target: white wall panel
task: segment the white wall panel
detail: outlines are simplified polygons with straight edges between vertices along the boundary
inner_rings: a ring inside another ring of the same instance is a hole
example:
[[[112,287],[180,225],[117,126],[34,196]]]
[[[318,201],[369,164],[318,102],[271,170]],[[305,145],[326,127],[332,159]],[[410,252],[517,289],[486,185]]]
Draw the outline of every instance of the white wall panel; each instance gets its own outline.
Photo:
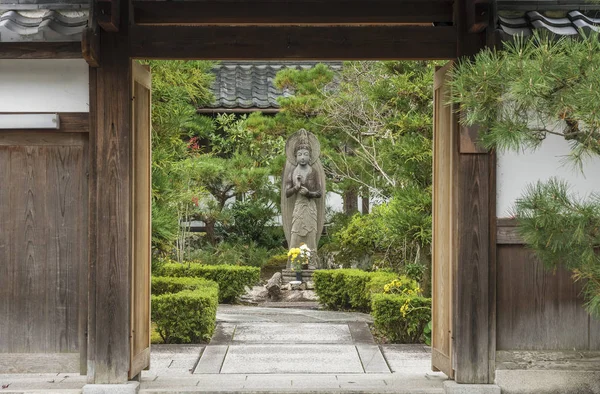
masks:
[[[0,60],[0,112],[89,112],[89,97],[88,64],[82,59],[71,59],[67,60]]]
[[[565,157],[569,152],[569,144],[561,137],[549,134],[539,149],[535,151],[528,151],[520,153],[512,152],[503,152],[498,154],[497,169],[497,217],[509,217],[515,202],[523,193],[526,186],[539,180],[545,180],[554,177],[568,181],[572,187],[572,191],[583,197],[593,192],[600,192],[600,158],[596,157],[585,162],[583,168],[583,173],[573,167],[571,163],[565,164]]]

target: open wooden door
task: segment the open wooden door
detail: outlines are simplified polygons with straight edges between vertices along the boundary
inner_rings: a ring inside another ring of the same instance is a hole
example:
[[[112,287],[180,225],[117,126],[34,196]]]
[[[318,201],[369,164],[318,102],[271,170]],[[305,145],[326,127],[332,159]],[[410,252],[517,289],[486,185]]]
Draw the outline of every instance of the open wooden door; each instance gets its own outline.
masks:
[[[455,230],[456,218],[456,175],[458,144],[458,129],[457,120],[452,107],[448,102],[449,96],[449,89],[446,83],[449,69],[453,66],[451,62],[436,71],[434,78],[434,133],[433,164],[433,219],[432,284],[432,367],[445,373],[448,377],[453,378],[454,370],[452,357],[453,298],[454,294],[453,283],[454,270],[456,266],[456,234]]]
[[[132,66],[132,119],[131,123],[132,127],[132,187],[131,204],[132,208],[131,229],[132,250],[131,287],[131,308],[130,361],[129,378],[134,377],[150,365],[150,301],[151,289],[150,285],[151,275],[151,75],[148,67],[133,61]]]

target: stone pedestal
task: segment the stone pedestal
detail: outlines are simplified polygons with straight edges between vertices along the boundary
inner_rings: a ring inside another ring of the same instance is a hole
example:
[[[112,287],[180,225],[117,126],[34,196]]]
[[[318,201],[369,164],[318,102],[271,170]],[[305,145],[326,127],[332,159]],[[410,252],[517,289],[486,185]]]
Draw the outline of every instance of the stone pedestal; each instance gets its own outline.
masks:
[[[286,269],[282,270],[282,284],[286,284],[292,281],[296,281],[296,271],[289,269]],[[313,272],[316,270],[312,269],[304,269],[306,270],[302,270],[302,282],[306,283],[307,282],[312,281]]]

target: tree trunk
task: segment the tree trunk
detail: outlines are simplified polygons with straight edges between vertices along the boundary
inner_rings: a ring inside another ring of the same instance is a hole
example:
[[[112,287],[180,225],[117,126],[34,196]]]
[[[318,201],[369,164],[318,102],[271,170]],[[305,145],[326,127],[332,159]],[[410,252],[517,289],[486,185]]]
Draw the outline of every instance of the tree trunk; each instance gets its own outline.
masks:
[[[358,212],[358,194],[356,188],[352,188],[345,191],[343,196],[344,206],[344,212],[348,217]]]
[[[216,222],[213,218],[209,221],[205,221],[205,227],[207,241],[212,245],[216,245],[215,226]]]
[[[370,196],[368,191],[365,191],[361,197],[361,202],[362,206],[361,210],[362,214],[368,214],[370,211]]]

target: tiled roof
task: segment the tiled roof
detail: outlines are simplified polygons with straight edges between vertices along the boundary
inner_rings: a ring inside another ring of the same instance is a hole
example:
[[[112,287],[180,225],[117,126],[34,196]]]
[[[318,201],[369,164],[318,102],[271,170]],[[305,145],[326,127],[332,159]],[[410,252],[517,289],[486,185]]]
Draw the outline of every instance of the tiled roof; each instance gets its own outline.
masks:
[[[8,10],[0,11],[0,42],[59,41],[80,41],[82,33],[87,24],[88,16],[87,10],[43,10]]]
[[[562,16],[547,16],[537,11],[531,11],[522,16],[499,16],[499,29],[503,39],[507,39],[513,36],[518,35],[530,36],[534,30],[544,31],[561,36],[576,36],[580,34],[580,31],[586,34],[592,31],[600,32],[600,18],[594,12],[594,17],[586,15],[579,11],[571,11]]]
[[[236,108],[245,109],[254,108],[258,109],[279,108],[277,101],[278,97],[292,95],[291,91],[277,89],[272,83],[278,71],[286,68],[301,69],[309,69],[321,62],[311,61],[246,61],[242,62],[228,61],[223,61],[212,70],[215,75],[215,79],[212,89],[216,100],[208,107],[215,109],[219,108],[230,109]],[[340,70],[343,62],[322,62],[334,70]]]

